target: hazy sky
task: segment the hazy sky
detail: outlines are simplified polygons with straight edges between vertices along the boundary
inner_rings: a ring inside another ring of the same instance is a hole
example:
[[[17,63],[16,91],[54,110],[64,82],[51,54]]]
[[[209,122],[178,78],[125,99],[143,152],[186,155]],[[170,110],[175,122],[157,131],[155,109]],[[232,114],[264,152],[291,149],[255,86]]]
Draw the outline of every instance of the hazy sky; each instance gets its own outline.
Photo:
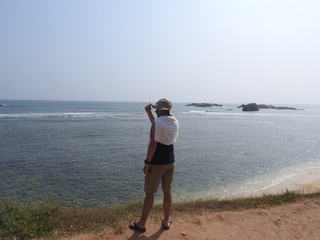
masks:
[[[0,99],[79,100],[120,101],[154,101],[164,96],[175,102],[256,103],[320,103],[320,0],[314,0],[165,0],[157,1],[147,0],[50,0],[0,0]]]

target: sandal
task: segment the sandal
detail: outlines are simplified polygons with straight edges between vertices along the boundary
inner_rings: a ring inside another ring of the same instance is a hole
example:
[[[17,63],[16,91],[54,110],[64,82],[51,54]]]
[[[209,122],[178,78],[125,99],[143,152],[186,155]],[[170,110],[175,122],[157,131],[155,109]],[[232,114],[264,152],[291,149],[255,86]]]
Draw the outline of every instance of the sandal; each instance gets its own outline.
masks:
[[[162,220],[162,228],[165,230],[169,230],[172,223],[172,221],[170,220],[168,221],[169,225],[165,225],[164,222],[164,220]]]
[[[132,222],[129,226],[130,229],[137,232],[144,233],[146,230],[145,226],[144,228],[138,226],[138,225],[136,222]]]

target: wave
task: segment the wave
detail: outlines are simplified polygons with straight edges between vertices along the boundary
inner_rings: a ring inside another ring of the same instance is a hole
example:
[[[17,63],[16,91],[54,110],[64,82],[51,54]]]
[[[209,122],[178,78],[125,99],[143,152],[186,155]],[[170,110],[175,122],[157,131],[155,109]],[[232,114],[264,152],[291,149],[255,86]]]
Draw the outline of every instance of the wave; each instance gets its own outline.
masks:
[[[101,118],[122,117],[127,117],[137,115],[137,113],[119,113],[99,112],[62,112],[60,113],[17,113],[11,114],[13,113],[7,114],[0,114],[0,119],[22,118],[33,119],[58,118],[96,118],[101,117]]]

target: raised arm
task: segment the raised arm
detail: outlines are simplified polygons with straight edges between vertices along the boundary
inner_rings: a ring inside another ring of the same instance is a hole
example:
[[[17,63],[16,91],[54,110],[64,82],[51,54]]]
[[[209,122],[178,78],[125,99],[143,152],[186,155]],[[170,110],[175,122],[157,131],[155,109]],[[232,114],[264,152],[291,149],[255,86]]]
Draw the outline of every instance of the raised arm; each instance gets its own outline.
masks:
[[[151,104],[148,104],[145,108],[145,110],[151,123],[153,124],[154,122],[155,117],[153,115],[151,108],[152,107]]]

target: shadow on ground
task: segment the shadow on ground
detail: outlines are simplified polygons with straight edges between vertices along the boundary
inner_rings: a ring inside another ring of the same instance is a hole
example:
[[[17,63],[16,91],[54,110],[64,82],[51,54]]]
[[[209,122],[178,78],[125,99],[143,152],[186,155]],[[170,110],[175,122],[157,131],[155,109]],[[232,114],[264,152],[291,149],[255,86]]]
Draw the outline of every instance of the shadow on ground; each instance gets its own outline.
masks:
[[[158,240],[161,236],[164,231],[161,227],[158,231],[153,234],[149,236],[148,237],[140,233],[136,232],[132,233],[134,234],[127,239],[130,240]]]

